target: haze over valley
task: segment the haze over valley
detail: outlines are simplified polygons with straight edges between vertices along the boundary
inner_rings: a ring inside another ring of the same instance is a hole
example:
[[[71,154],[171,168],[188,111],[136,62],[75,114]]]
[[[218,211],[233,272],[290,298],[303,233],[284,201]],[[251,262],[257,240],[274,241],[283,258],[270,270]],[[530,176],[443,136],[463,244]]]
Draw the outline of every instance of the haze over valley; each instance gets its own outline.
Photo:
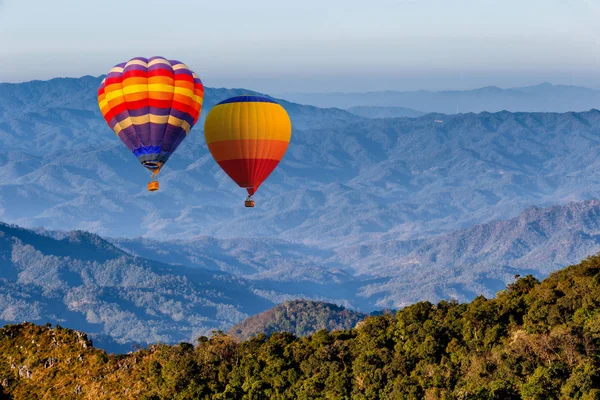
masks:
[[[366,313],[385,308],[398,308],[422,300],[454,299],[466,302],[481,294],[491,297],[519,274],[541,277],[600,250],[597,195],[600,186],[595,148],[600,138],[600,111],[591,108],[562,113],[488,112],[461,114],[423,113],[392,106],[371,105],[356,109],[322,108],[279,100],[293,120],[293,138],[285,158],[256,197],[257,207],[251,210],[240,207],[244,196],[211,159],[199,129],[194,129],[161,173],[161,191],[150,194],[144,189],[148,176],[99,117],[94,92],[101,78],[88,77],[0,85],[0,219],[27,229],[4,226],[2,322],[28,321],[59,323],[86,331],[108,350],[123,351],[135,343],[186,341],[215,329],[227,330],[236,323],[287,300],[303,298],[334,303]],[[207,88],[203,116],[221,99],[253,90]],[[493,92],[488,95],[500,102],[506,94]],[[389,117],[396,112],[414,113],[400,118]],[[548,104],[532,102],[530,106],[544,109]]]

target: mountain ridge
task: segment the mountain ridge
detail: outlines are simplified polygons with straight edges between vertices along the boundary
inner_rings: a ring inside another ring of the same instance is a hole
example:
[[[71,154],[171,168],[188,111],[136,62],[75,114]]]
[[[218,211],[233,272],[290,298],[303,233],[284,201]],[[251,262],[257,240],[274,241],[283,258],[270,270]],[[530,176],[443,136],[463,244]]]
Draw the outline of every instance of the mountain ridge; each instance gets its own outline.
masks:
[[[451,90],[433,91],[429,90],[407,91],[387,91],[356,93],[283,93],[278,95],[303,104],[311,104],[322,107],[337,107],[345,109],[361,106],[387,106],[406,107],[416,109],[426,113],[435,112],[450,114],[461,112],[496,112],[505,109],[514,112],[555,112],[586,111],[595,108],[600,108],[600,90],[572,85],[554,85],[547,82],[537,85],[509,88],[501,88],[494,86],[490,86],[467,90]]]
[[[38,233],[10,225],[0,224],[0,261],[3,265],[0,271],[0,322],[30,321],[60,323],[90,332],[93,337],[100,337],[109,349],[123,349],[127,344],[140,343],[145,344],[158,341],[172,342],[215,329],[224,329],[246,317],[272,306],[272,302],[255,294],[250,286],[241,279],[221,272],[174,267],[155,261],[129,255],[98,236],[85,232],[48,232]]]

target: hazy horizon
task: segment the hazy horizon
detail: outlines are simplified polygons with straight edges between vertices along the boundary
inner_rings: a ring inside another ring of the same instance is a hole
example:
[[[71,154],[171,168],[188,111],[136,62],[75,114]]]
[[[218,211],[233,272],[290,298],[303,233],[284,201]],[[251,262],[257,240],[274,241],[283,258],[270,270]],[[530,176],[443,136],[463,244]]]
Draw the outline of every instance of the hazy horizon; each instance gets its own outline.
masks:
[[[316,0],[285,4],[272,0],[258,0],[250,4],[240,0],[206,5],[188,0],[174,0],[167,5],[157,1],[131,1],[106,0],[101,6],[70,0],[19,2],[15,0],[0,0],[0,56],[5,61],[0,67],[0,82],[18,82],[67,76],[102,75],[115,64],[137,56],[161,55],[186,62],[210,87],[243,87],[270,93],[302,92],[306,93],[435,90],[464,90],[488,86],[505,88],[537,85],[543,82],[600,88],[600,55],[596,44],[599,32],[600,3],[589,0],[533,0],[524,4],[516,0],[502,2],[465,0],[450,3],[442,0],[406,1],[381,0],[376,6],[366,7],[363,2],[335,0],[320,2]]]
[[[346,91],[334,90],[330,91],[300,90],[295,91],[291,90],[281,91],[264,91],[264,93],[271,95],[302,94],[313,94],[317,95],[322,94],[347,94],[360,93],[395,92],[413,92],[424,91],[433,92],[456,91],[468,91],[486,88],[487,87],[496,87],[505,90],[516,89],[528,87],[533,87],[548,84],[555,86],[568,86],[594,90],[600,90],[600,86],[596,87],[579,85],[572,85],[544,81],[536,83],[514,86],[502,86],[491,84],[487,85],[459,88],[431,89],[406,89],[408,90],[396,89],[366,90],[360,91]],[[81,79],[90,76],[96,79],[105,74],[95,75],[91,75],[87,74],[79,76],[62,76],[50,77],[42,79],[21,80],[11,81],[0,81],[0,84],[19,84],[38,81],[47,81],[55,79]],[[225,88],[228,89],[246,89],[261,92],[257,89],[249,86],[245,87],[227,86],[212,86],[204,82],[205,86],[217,89]]]

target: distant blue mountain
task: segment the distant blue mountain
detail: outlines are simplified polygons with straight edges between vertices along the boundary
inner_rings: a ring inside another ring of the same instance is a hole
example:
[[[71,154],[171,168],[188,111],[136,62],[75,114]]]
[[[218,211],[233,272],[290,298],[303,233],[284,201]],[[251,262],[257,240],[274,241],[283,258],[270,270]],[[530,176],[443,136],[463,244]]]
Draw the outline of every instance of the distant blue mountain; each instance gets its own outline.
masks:
[[[288,93],[279,95],[289,100],[304,104],[309,104],[321,107],[336,107],[346,109],[354,107],[402,107],[414,109],[424,112],[435,112],[449,114],[475,112],[497,112],[501,111],[522,112],[555,112],[586,111],[600,108],[600,90],[591,89],[575,86],[555,85],[544,83],[539,85],[533,86],[504,89],[492,86],[473,90],[455,91],[422,91],[405,92],[391,91],[360,93]]]
[[[0,223],[0,323],[30,321],[42,324],[48,322],[86,331],[99,339],[102,347],[112,351],[131,350],[131,343],[141,343],[191,341],[214,330],[226,330],[233,324],[272,306],[272,302],[254,293],[248,282],[224,273],[195,268],[176,267],[127,254],[98,236],[81,231],[65,233],[55,232],[35,232]]]
[[[118,352],[130,351],[132,345],[138,343],[191,341],[216,329],[227,330],[237,323],[286,300],[303,299],[322,300],[364,311],[401,307],[419,300],[438,301],[442,299],[470,300],[479,294],[491,296],[513,281],[516,274],[532,274],[539,278],[600,251],[600,201],[594,200],[541,209],[534,207],[527,209],[516,218],[479,225],[464,230],[425,239],[403,240],[396,238],[349,246],[336,253],[277,240],[261,239],[222,239],[203,237],[181,241],[158,242],[145,239],[104,239],[96,235],[80,231],[71,232],[33,231],[0,223],[0,324],[31,321],[41,324],[48,322],[89,332],[99,347]],[[317,327],[304,326],[309,331]]]
[[[425,113],[419,111],[404,107],[380,106],[381,107],[365,106],[358,106],[356,107],[351,107],[346,110],[349,112],[363,117],[370,118],[414,118],[419,117],[424,115]]]
[[[3,113],[0,122],[0,219],[27,227],[43,226],[50,229],[81,229],[112,237],[145,237],[159,240],[184,239],[200,235],[221,237],[269,237],[331,249],[392,234],[406,239],[448,232],[495,219],[512,217],[527,206],[553,204],[595,197],[600,188],[594,172],[599,166],[595,151],[600,135],[600,111],[580,113],[489,113],[452,115],[432,114],[410,119],[366,119],[338,109],[321,109],[281,101],[292,117],[294,132],[287,155],[256,196],[257,207],[251,211],[240,206],[245,194],[219,169],[206,148],[200,122],[161,172],[161,191],[152,194],[144,190],[148,175],[105,124],[96,108],[95,94],[99,78],[86,77],[0,86],[0,96]],[[251,90],[206,89],[206,108],[230,95]]]
[[[161,242],[142,239],[110,240],[125,251],[165,262],[223,271],[252,280],[254,286],[276,303],[285,299],[304,298],[322,299],[367,311],[385,308],[397,308],[422,300],[435,302],[445,299],[469,301],[480,294],[492,297],[515,279],[514,275],[532,274],[541,279],[553,271],[574,263],[600,251],[600,200],[590,200],[545,208],[530,207],[514,218],[472,226],[466,229],[427,238],[404,240],[393,234],[356,244],[341,247],[333,251],[325,251],[316,246],[306,246],[270,239],[220,239],[205,237],[189,240]]]
[[[150,259],[148,268],[164,268],[179,279],[189,274],[176,275],[180,268],[198,268],[202,274],[212,284],[234,281],[220,293],[228,297],[228,287],[247,294],[248,306],[255,311],[277,302],[300,297],[333,302],[369,311],[378,307],[396,307],[417,299],[470,298],[479,293],[491,294],[516,271],[530,270],[542,276],[551,270],[525,264],[540,256],[558,268],[597,248],[593,223],[564,217],[561,223],[544,230],[544,236],[567,243],[529,239],[517,234],[491,236],[489,249],[524,246],[523,255],[514,259],[511,252],[469,253],[463,242],[486,241],[463,230],[515,217],[528,206],[560,206],[597,197],[600,192],[598,146],[600,142],[600,111],[576,113],[531,113],[429,114],[414,118],[367,119],[339,109],[323,109],[281,101],[290,114],[295,131],[285,159],[256,195],[256,209],[243,208],[244,191],[231,182],[209,155],[199,123],[161,172],[161,191],[149,194],[144,187],[149,176],[105,124],[97,109],[95,94],[99,78],[86,77],[0,86],[0,220],[30,228],[90,231],[110,238],[109,255],[83,260],[79,248],[52,255],[58,269],[69,264],[68,257],[105,268],[115,254]],[[216,318],[211,308],[195,314],[203,330],[230,324],[235,318]],[[205,112],[219,100],[251,90],[206,88]],[[47,289],[19,285],[15,293],[26,292],[20,304],[27,304],[26,296],[41,304]],[[250,315],[235,298],[229,304],[234,316]],[[77,279],[65,281],[60,273],[49,276],[48,286],[55,281],[80,286]],[[175,327],[151,337],[178,338]],[[141,323],[140,337],[146,337],[153,320]],[[106,296],[119,305],[124,294],[117,291]],[[12,267],[11,285],[18,284],[19,267]],[[39,315],[46,315],[53,306],[44,305]],[[18,318],[25,318],[29,309],[22,307]],[[124,343],[130,340],[118,333],[116,339]],[[119,264],[129,275],[138,273]],[[43,233],[60,241],[60,235]],[[594,211],[595,204],[581,208]],[[95,332],[106,335],[100,327]]]
[[[53,153],[84,151],[99,147],[106,144],[114,144],[117,139],[101,117],[97,102],[97,91],[103,77],[86,76],[81,78],[57,78],[47,81],[34,81],[16,84],[0,83],[0,144],[4,150],[22,150],[32,155],[46,156]],[[296,126],[301,127],[320,126],[340,120],[347,121],[359,121],[361,117],[338,109],[323,109],[291,103],[280,99],[281,103],[291,115]],[[201,135],[204,120],[209,110],[216,104],[225,99],[242,94],[257,94],[253,91],[244,89],[205,88],[205,96],[201,119],[191,134]]]

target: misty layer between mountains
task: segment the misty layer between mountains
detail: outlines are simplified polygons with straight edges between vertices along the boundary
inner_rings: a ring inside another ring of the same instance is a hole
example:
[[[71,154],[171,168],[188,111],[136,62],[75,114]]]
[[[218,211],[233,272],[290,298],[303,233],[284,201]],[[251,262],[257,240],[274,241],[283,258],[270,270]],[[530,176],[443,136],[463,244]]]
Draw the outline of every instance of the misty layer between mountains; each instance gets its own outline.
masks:
[[[598,203],[593,200],[600,191],[596,150],[600,136],[600,112],[540,113],[414,114],[414,118],[367,118],[339,109],[324,109],[282,101],[295,126],[291,144],[282,164],[256,195],[257,207],[250,212],[239,205],[244,195],[220,170],[208,154],[200,129],[194,129],[161,173],[161,192],[149,193],[144,188],[148,176],[105,125],[93,97],[100,79],[86,77],[0,86],[0,220],[29,228],[92,231],[108,239],[80,233],[68,234],[3,228],[2,304],[1,321],[42,320],[46,315],[118,343],[188,340],[213,329],[224,329],[283,300],[301,297],[324,300],[366,311],[386,307],[399,307],[418,300],[469,299],[482,293],[490,297],[518,274],[531,273],[540,277],[598,250]],[[219,100],[251,90],[207,89],[204,114]],[[476,91],[461,96],[482,96]]]

